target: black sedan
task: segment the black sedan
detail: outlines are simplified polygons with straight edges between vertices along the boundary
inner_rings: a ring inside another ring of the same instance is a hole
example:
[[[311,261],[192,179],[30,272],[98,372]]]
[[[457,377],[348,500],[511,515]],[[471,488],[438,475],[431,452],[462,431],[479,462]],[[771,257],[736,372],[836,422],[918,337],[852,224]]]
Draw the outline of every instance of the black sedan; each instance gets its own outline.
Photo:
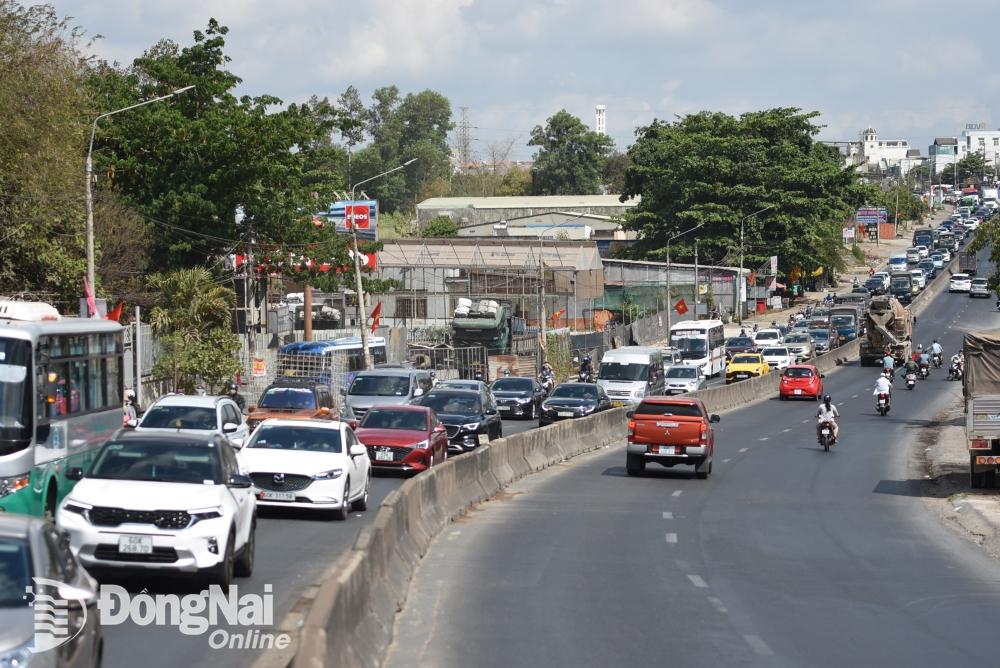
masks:
[[[539,426],[544,426],[560,420],[584,417],[602,411],[610,409],[612,405],[603,388],[591,383],[564,383],[557,386],[542,404]]]
[[[544,389],[535,379],[523,377],[505,377],[494,381],[490,387],[496,400],[497,407],[503,417],[518,417],[530,420],[535,419],[538,415],[544,395]]]
[[[866,280],[863,287],[873,296],[877,296],[885,294],[886,290],[884,281],[880,278],[874,278],[874,277]]]
[[[473,450],[480,444],[503,437],[501,416],[488,389],[480,390],[433,389],[413,403],[431,408],[436,414],[441,423],[445,425],[449,441],[448,449],[450,454],[459,454]]]

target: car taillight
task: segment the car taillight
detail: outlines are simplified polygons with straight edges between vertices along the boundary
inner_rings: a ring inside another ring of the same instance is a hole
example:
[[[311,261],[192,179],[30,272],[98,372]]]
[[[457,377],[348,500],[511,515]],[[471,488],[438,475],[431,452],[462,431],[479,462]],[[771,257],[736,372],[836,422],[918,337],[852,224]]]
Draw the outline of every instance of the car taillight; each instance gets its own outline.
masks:
[[[700,427],[700,443],[703,445],[707,445],[708,439],[708,424],[702,423]]]
[[[970,449],[989,449],[989,441],[984,439],[972,439],[969,444]]]

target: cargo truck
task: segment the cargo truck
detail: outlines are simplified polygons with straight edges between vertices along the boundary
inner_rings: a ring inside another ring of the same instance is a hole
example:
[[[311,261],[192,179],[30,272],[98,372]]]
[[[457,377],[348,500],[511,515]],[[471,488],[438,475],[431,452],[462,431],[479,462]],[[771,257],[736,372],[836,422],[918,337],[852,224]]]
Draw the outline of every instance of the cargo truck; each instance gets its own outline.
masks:
[[[859,332],[861,319],[860,315],[861,311],[858,306],[854,305],[843,304],[843,305],[832,307],[830,313],[830,318],[831,326],[837,333],[842,344],[852,341],[859,336]]]
[[[918,246],[923,245],[929,249],[934,247],[934,241],[935,241],[933,228],[924,228],[913,231],[912,246]]]
[[[459,298],[452,322],[452,345],[456,347],[485,347],[489,353],[505,353],[509,351],[511,339],[511,320],[509,307],[494,300],[480,300],[475,302],[466,298]]]
[[[975,488],[993,487],[1000,464],[1000,328],[966,333],[964,340],[965,370],[963,379],[966,419],[966,434],[970,465],[970,487]]]
[[[978,260],[976,253],[967,251],[958,252],[958,257],[959,273],[964,273],[973,276],[975,276],[977,272]]]
[[[903,304],[908,304],[912,301],[914,285],[913,276],[907,271],[893,272],[890,275],[890,285],[889,292],[891,296],[898,300]]]
[[[912,315],[894,296],[880,296],[872,299],[865,317],[866,323],[865,338],[861,340],[859,357],[862,366],[879,366],[888,348],[898,365],[902,365],[911,355]]]

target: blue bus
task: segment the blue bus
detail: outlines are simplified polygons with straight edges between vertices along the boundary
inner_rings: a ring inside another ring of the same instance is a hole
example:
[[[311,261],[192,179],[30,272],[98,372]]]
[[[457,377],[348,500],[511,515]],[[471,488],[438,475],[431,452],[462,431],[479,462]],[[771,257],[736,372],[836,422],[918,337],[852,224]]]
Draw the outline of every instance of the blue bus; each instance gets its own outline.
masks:
[[[291,343],[281,347],[278,354],[277,367],[277,377],[312,378],[346,391],[358,372],[364,369],[362,342],[360,335],[329,340]],[[373,365],[385,363],[387,359],[385,337],[369,337],[368,343]]]

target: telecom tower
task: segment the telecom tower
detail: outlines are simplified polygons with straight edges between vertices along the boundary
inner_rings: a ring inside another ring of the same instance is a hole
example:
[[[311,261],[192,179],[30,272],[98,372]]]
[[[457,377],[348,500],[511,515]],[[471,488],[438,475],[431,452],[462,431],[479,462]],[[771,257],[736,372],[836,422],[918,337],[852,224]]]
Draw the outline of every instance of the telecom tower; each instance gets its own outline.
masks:
[[[602,104],[595,106],[595,131],[599,134],[607,136],[606,117],[606,106]]]

